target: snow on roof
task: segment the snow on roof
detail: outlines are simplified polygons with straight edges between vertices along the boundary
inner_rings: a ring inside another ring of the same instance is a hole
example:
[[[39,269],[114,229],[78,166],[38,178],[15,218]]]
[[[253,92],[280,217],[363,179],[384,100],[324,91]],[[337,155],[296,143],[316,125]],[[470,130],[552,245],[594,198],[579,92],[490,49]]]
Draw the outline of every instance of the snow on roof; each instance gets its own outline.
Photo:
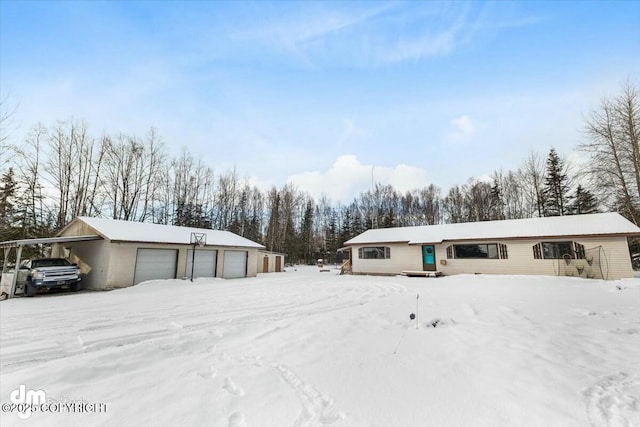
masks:
[[[455,240],[468,240],[494,238],[511,238],[596,235],[640,235],[640,228],[617,213],[602,213],[579,215],[507,220],[434,225],[377,229],[368,230],[348,241],[344,245],[378,243],[405,242],[409,244],[432,243]]]
[[[255,248],[262,249],[264,246],[228,231],[205,229],[139,222],[87,217],[77,217],[75,220],[84,222],[105,238],[114,241],[190,244],[191,233],[206,233],[206,246],[225,246]]]

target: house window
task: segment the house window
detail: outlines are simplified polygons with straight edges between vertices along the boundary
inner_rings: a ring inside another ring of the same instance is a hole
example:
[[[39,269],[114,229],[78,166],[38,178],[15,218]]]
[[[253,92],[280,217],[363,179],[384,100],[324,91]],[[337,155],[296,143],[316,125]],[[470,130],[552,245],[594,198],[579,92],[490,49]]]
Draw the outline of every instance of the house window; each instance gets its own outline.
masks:
[[[390,258],[390,248],[382,246],[383,247],[362,247],[358,249],[359,259],[386,259]]]
[[[446,247],[447,258],[452,259],[456,258],[465,259],[508,259],[507,245],[500,243],[492,243],[490,244],[464,244],[450,245]]]
[[[543,259],[557,259],[562,258],[566,255],[568,255],[572,258],[574,257],[574,253],[573,248],[571,242],[543,242],[542,247]]]
[[[493,259],[499,259],[498,244],[465,244],[463,245],[454,245],[455,258],[463,259],[466,258],[473,258],[480,259],[484,258]]]
[[[583,245],[579,243],[570,241],[565,241],[561,242],[542,242],[533,246],[534,259],[560,259],[564,258],[579,259],[583,259],[585,255],[585,250]]]

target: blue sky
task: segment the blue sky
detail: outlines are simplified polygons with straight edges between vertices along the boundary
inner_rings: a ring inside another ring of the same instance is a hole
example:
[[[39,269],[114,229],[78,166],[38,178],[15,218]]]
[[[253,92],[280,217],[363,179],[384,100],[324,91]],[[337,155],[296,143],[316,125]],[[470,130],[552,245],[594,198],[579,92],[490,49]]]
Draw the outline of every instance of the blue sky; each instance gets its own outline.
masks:
[[[316,197],[325,193],[334,201],[346,201],[371,186],[372,169],[375,180],[404,190],[434,183],[444,189],[473,177],[483,177],[498,169],[516,169],[532,149],[545,156],[551,146],[576,162],[575,146],[583,140],[584,119],[604,95],[616,94],[626,78],[637,82],[640,75],[640,1],[608,2],[301,2],[46,2],[1,0],[0,5],[0,93],[16,106],[12,136],[18,140],[37,122],[49,124],[72,117],[86,120],[93,135],[120,132],[142,135],[154,125],[173,154],[185,148],[220,173],[233,169],[259,186],[282,185],[289,180]]]

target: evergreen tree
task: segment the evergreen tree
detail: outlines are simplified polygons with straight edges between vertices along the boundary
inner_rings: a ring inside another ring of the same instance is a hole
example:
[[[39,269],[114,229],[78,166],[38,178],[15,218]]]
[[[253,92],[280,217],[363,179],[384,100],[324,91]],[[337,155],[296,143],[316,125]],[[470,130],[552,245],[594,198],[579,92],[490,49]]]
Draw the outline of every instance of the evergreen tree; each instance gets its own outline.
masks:
[[[291,259],[298,259],[300,252],[300,247],[293,221],[292,212],[286,210],[283,214],[283,220],[280,246],[278,247],[278,251],[287,253]]]
[[[361,211],[356,202],[352,202],[351,208],[353,211],[353,218],[351,230],[351,234],[350,238],[354,237],[360,234],[366,230],[365,225],[366,227],[366,222],[362,215]]]
[[[580,185],[578,185],[572,202],[569,208],[569,214],[575,215],[595,213],[599,212],[598,207],[598,203],[595,197],[589,190],[585,189]]]
[[[491,189],[490,198],[491,198],[490,205],[490,220],[501,220],[505,219],[504,210],[504,202],[503,193],[498,182],[494,179]]]
[[[266,240],[265,245],[267,250],[276,251],[282,251],[282,249],[279,245],[279,236],[281,232],[280,227],[280,194],[276,188],[272,188],[269,192],[267,199],[268,199],[269,218],[266,233]]]
[[[392,208],[388,208],[386,215],[383,216],[382,227],[383,228],[391,228],[396,226],[396,217],[395,213]]]
[[[17,187],[17,182],[15,181],[13,168],[9,168],[0,178],[0,241],[11,240],[17,238],[18,230],[14,228],[14,224],[13,224],[15,212],[15,199]]]
[[[344,207],[342,215],[342,223],[339,236],[338,246],[341,247],[343,246],[345,241],[349,240],[353,235],[352,229],[353,225],[353,220],[352,213],[350,207]]]
[[[564,162],[559,156],[553,147],[551,149],[548,156],[543,192],[544,198],[544,216],[558,216],[567,215],[569,206],[569,180]]]
[[[305,263],[310,264],[313,260],[313,225],[314,203],[312,199],[308,200],[306,205],[301,228],[300,239],[302,246],[302,251],[301,255],[303,258]]]
[[[326,252],[322,255],[326,258],[325,262],[329,263],[334,261],[336,252],[340,247],[339,245],[338,220],[337,214],[335,209],[332,209],[329,224],[326,230]]]

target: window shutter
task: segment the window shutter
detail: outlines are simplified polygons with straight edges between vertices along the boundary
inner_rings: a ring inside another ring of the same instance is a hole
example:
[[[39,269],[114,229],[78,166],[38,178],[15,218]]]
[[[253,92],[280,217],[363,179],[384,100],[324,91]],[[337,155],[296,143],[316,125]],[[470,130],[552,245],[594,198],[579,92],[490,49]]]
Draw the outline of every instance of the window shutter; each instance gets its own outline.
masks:
[[[388,259],[390,258],[390,247],[385,247],[385,258]]]
[[[539,243],[535,245],[534,244],[533,249],[534,259],[542,259],[542,256],[541,243]]]
[[[359,259],[363,259],[364,257],[364,250],[362,247],[358,249],[358,255]]]
[[[499,255],[501,259],[508,259],[507,245],[505,244],[498,244],[499,252],[500,255]]]
[[[449,246],[447,246],[446,251],[448,260],[449,259],[453,259],[453,246],[451,245]]]
[[[575,254],[576,259],[584,259],[585,257],[585,250],[584,245],[580,244],[581,243],[574,242],[574,246]]]

